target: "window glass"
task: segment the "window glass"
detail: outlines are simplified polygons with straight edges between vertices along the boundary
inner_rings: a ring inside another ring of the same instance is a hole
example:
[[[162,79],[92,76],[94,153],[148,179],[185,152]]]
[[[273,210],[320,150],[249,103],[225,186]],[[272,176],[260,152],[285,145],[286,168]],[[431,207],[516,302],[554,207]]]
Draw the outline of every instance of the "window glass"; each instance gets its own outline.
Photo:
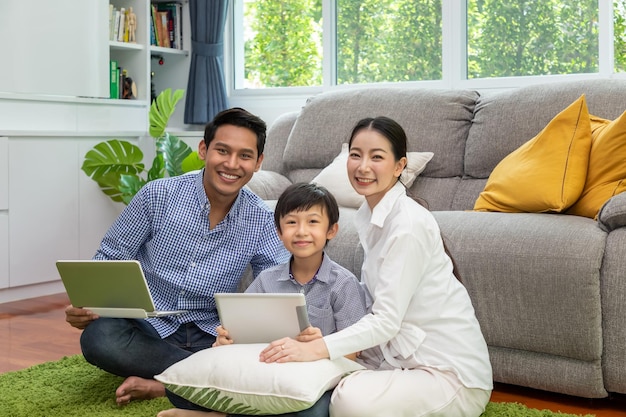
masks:
[[[442,16],[440,0],[337,0],[336,71],[336,84],[343,84],[435,80],[442,79]]]
[[[321,0],[246,0],[243,5],[244,29],[244,88],[284,87],[297,86],[316,86],[322,84],[322,29],[321,25],[322,11]]]
[[[526,0],[522,1],[496,0],[467,0],[467,79],[479,78],[559,74],[594,73],[599,71],[598,10],[598,0],[573,0],[565,2],[550,0]]]
[[[614,48],[615,72],[626,72],[626,0],[614,0],[613,8],[614,10]]]

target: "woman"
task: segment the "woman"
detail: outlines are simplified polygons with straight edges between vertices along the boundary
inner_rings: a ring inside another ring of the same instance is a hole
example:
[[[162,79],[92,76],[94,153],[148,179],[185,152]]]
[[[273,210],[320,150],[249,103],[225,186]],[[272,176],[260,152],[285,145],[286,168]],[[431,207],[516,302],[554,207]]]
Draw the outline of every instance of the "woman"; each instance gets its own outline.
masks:
[[[337,417],[400,416],[480,416],[488,402],[492,388],[492,372],[487,348],[467,292],[454,275],[452,261],[446,254],[437,223],[431,213],[408,196],[399,178],[406,165],[407,139],[403,128],[388,117],[362,119],[352,131],[347,169],[353,188],[367,199],[356,215],[356,225],[365,255],[361,276],[374,300],[371,312],[351,326],[331,335],[301,342],[286,337],[271,343],[261,354],[260,360],[267,362],[309,361],[325,358],[337,358],[356,351],[362,351],[359,360],[368,370],[356,372],[343,379],[334,391],[330,408],[331,415]]]

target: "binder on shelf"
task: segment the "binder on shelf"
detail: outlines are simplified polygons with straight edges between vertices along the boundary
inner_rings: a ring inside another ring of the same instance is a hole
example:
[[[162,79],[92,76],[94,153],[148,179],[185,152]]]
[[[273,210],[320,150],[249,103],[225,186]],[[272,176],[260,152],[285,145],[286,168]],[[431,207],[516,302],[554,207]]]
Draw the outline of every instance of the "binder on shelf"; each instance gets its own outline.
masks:
[[[119,98],[119,70],[117,61],[111,59],[110,64],[110,98],[115,99]]]

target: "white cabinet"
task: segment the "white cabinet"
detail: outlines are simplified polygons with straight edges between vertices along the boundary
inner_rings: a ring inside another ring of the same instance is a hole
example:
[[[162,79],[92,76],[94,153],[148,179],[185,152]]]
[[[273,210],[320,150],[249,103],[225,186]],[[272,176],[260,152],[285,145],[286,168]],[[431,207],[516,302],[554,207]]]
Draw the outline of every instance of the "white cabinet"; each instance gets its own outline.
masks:
[[[8,163],[9,159],[8,148],[8,137],[0,137],[0,212],[6,211],[8,208],[8,190],[9,172]]]
[[[11,244],[10,257],[11,275],[10,286],[26,285],[55,280],[59,278],[54,269],[55,261],[71,254],[78,254],[79,241],[78,236],[78,177],[79,169],[76,144],[70,139],[30,138],[21,138],[17,140],[11,140],[9,150],[10,154],[9,167],[11,174],[9,182],[9,240]]]
[[[0,288],[7,288],[9,285],[9,259],[8,261],[9,251],[8,222],[8,180],[9,176],[8,159],[8,137],[0,137]]]
[[[113,202],[101,191],[96,183],[86,176],[80,168],[86,152],[96,144],[109,138],[101,136],[83,136],[79,134],[69,134],[65,136],[25,136],[0,138],[0,159],[7,155],[8,164],[0,164],[1,169],[9,172],[7,191],[8,208],[0,211],[0,290],[0,302],[63,291],[55,264],[58,259],[88,259],[93,256],[105,232],[125,206]],[[138,143],[139,136],[117,136],[122,140]]]

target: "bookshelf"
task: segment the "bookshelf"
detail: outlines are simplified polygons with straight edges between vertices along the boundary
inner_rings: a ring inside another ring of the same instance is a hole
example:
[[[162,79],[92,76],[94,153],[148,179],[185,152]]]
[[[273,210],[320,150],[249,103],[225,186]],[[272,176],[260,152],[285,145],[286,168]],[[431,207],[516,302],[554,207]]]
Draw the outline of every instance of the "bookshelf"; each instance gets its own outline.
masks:
[[[136,99],[150,103],[151,99],[151,83],[155,84],[154,89],[157,95],[166,88],[179,89],[186,89],[189,70],[191,37],[190,36],[190,22],[188,1],[182,0],[110,0],[109,4],[117,10],[132,8],[136,16],[136,43],[131,43],[109,39],[109,61],[116,61],[120,68],[125,69],[136,85],[137,93]],[[175,4],[180,14],[181,31],[180,38],[182,49],[151,45],[151,26],[153,5],[160,9],[164,8],[166,4]],[[180,104],[171,120],[171,125],[181,128],[183,124],[184,105]],[[109,20],[109,12],[105,18]]]

